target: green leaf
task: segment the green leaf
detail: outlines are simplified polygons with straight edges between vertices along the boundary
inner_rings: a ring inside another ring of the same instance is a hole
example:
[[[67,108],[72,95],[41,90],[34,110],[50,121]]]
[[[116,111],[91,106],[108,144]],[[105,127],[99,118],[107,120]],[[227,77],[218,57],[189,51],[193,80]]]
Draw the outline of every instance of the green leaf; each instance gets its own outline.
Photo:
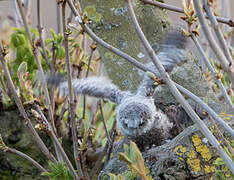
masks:
[[[223,159],[221,158],[217,158],[214,163],[216,165],[224,165],[225,163]]]
[[[50,28],[50,31],[52,35],[54,40],[57,41],[57,35],[52,28],[51,30]]]
[[[118,154],[120,160],[125,162],[130,165],[132,164],[132,161],[125,155],[127,154],[125,154],[121,152],[119,153]]]
[[[16,48],[20,46],[24,46],[25,42],[25,36],[23,34],[13,33],[11,36],[11,45],[15,48]]]

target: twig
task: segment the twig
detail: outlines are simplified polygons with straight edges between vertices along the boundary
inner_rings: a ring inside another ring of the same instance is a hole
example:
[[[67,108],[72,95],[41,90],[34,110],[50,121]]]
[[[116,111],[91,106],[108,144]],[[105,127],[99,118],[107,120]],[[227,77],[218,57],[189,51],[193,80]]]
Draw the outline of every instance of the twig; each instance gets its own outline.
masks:
[[[46,130],[49,135],[55,143],[61,153],[63,159],[68,167],[72,173],[75,179],[78,180],[80,179],[74,169],[63,148],[60,143],[53,130],[51,125],[50,124],[47,120],[43,113],[38,105],[36,105],[37,110],[40,115],[44,125],[46,126]]]
[[[19,27],[23,26],[23,23],[21,18],[19,12],[16,1],[15,0],[11,0],[13,9],[14,16],[15,26],[19,28]]]
[[[93,55],[94,50],[95,49],[91,48],[91,52],[89,56],[88,62],[87,69],[85,77],[86,79],[88,77],[90,68],[91,62]],[[84,94],[83,99],[83,119],[85,119],[86,109],[86,97]],[[85,37],[84,34],[83,37]]]
[[[38,145],[41,150],[46,156],[49,159],[53,162],[56,163],[57,161],[54,156],[50,152],[45,145],[38,134],[35,130],[26,112],[20,99],[17,94],[16,90],[11,78],[8,68],[6,64],[6,59],[5,61],[3,50],[1,44],[0,45],[0,58],[2,65],[2,66],[4,70],[8,85],[12,94],[13,94],[14,99],[19,110],[21,115],[22,115],[25,121],[25,124],[30,130],[33,135],[34,140],[36,141]]]
[[[172,93],[177,100],[182,105],[184,109],[190,117],[198,126],[202,133],[207,137],[210,142],[216,149],[220,155],[224,160],[228,166],[232,173],[234,173],[234,168],[232,160],[230,158],[223,149],[217,140],[209,130],[207,127],[194,111],[188,103],[180,93],[173,82],[168,75],[165,70],[155,53],[151,46],[145,37],[141,29],[137,20],[131,4],[131,0],[125,0],[127,1],[128,11],[133,24],[136,31],[151,59],[154,64],[157,68],[163,80],[165,81],[169,88]]]
[[[28,24],[27,24],[25,15],[23,9],[22,5],[21,0],[17,0],[17,2],[19,9],[24,25],[27,35],[28,38],[31,46],[31,49],[32,51],[39,70],[40,76],[41,77],[40,79],[43,89],[45,96],[46,104],[48,109],[49,115],[49,119],[50,121],[54,132],[56,133],[56,128],[54,122],[53,112],[53,108],[51,103],[49,94],[45,77],[43,69],[40,61],[38,58],[37,54],[37,50],[34,45],[32,39],[31,34],[29,30]],[[59,160],[61,160],[61,157],[59,151],[56,146],[54,141],[53,144],[56,152],[56,154]]]
[[[171,5],[170,5],[156,1],[148,0],[142,0],[140,1],[146,4],[149,4],[155,6],[169,10],[180,13],[184,13],[184,12],[183,8],[178,7]],[[221,23],[223,23],[229,25],[230,27],[234,27],[234,20],[223,17],[216,16],[216,20]],[[207,15],[206,18],[208,18]]]
[[[45,98],[47,106],[49,110],[49,115],[52,126],[54,131],[56,132],[56,129],[54,124],[52,108],[49,96],[49,92],[48,91],[46,82],[44,73],[40,62],[37,55],[36,49],[33,44],[31,34],[29,30],[29,28],[27,24],[26,20],[22,6],[21,0],[17,0],[18,5],[21,16],[23,20],[24,25],[28,38],[30,42],[31,48],[38,67],[40,73],[41,79],[40,79],[42,84],[45,95]]]
[[[45,169],[38,163],[30,157],[27,155],[15,149],[11,148],[8,147],[6,151],[7,152],[15,154],[29,161],[30,162],[38,169],[42,172],[47,172],[47,170]]]
[[[61,18],[60,5],[59,1],[56,1],[56,20],[57,30],[57,34],[61,33],[61,24],[60,24],[61,22]]]
[[[177,88],[184,94],[193,100],[197,103],[203,108],[204,108],[207,113],[214,118],[216,122],[220,124],[223,128],[225,130],[232,136],[233,139],[234,137],[234,131],[223,119],[218,116],[212,108],[211,108],[198,97],[191,92],[180,85],[174,82]]]
[[[107,139],[108,144],[110,145],[111,143],[111,139],[107,129],[104,116],[103,111],[102,105],[102,101],[101,99],[98,103],[100,110],[100,112],[103,124]]]
[[[205,53],[202,48],[196,37],[192,34],[192,36],[191,36],[198,50],[199,51],[203,61],[205,62],[208,68],[211,73],[213,78],[216,82],[220,88],[221,91],[226,101],[226,102],[229,106],[232,111],[233,109],[233,107],[232,102],[227,93],[227,92],[222,83],[218,78],[216,73],[209,61],[206,57]]]
[[[102,161],[105,156],[108,149],[108,143],[106,143],[104,149],[99,156],[97,161],[96,162],[93,168],[90,173],[90,174],[91,180],[95,174],[100,170],[102,165]],[[111,135],[113,134],[116,124],[116,119],[113,123],[111,130]]]
[[[108,147],[106,159],[105,164],[106,165],[110,159],[111,154],[112,152],[115,139],[115,138],[117,134],[116,130],[114,130],[112,134],[111,142],[110,143]]]
[[[64,41],[65,53],[66,63],[67,75],[69,91],[69,112],[71,120],[72,137],[73,143],[74,156],[76,167],[78,171],[78,173],[82,178],[83,174],[82,169],[81,170],[81,165],[79,161],[78,142],[77,135],[77,131],[75,117],[75,105],[73,89],[72,85],[72,81],[71,66],[69,54],[68,39],[69,33],[68,35],[67,28],[67,27],[65,15],[66,5],[66,0],[62,5],[62,19],[63,29]]]
[[[210,8],[210,7],[207,2],[207,0],[203,0],[204,7],[206,11],[208,17],[215,31],[217,38],[219,41],[221,47],[224,52],[225,55],[228,61],[232,64],[234,64],[229,50],[224,38],[217,22],[213,13]]]
[[[221,50],[218,46],[208,26],[206,21],[205,20],[204,16],[200,7],[200,1],[194,0],[193,1],[195,10],[199,20],[202,27],[202,29],[210,45],[213,50],[214,53],[216,54],[217,58],[221,64],[224,71],[227,72],[228,75],[232,83],[232,86],[234,86],[234,67],[233,69],[234,64],[229,63],[227,59]]]
[[[54,71],[54,67],[52,65],[49,61],[49,60],[45,47],[44,41],[42,37],[42,29],[43,29],[41,25],[41,20],[40,5],[40,0],[37,0],[37,21],[38,25],[37,26],[39,34],[40,41],[40,45],[42,49],[43,53],[43,55],[48,66],[48,68],[49,66],[51,70]]]
[[[135,59],[127,54],[116,48],[107,43],[94,34],[90,28],[86,25],[82,21],[78,12],[75,8],[74,5],[71,0],[68,0],[69,5],[76,17],[76,20],[89,35],[92,39],[98,43],[112,52],[128,61],[141,70],[145,72],[150,72],[154,73],[153,71],[145,66],[141,63],[140,63]],[[234,137],[234,132],[231,127],[226,124],[216,113],[199,98],[195,95],[183,87],[177,84],[176,83],[177,88],[183,93],[192,99],[203,107],[208,112],[210,112],[210,115],[228,132]]]
[[[220,137],[222,141],[220,142],[224,144],[223,145],[225,144],[232,155],[234,155],[234,152],[231,146],[228,142],[226,138],[225,138],[223,134],[220,130],[212,117],[208,116],[209,120],[210,120],[214,127],[217,132],[217,135],[220,136]]]

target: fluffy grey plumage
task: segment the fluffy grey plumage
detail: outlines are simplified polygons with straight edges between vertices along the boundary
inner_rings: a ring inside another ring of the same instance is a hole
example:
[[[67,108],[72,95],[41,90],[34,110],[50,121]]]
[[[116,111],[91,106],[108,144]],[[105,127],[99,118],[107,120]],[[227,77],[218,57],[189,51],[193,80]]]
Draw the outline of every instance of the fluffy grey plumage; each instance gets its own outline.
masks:
[[[167,132],[172,127],[166,115],[156,108],[152,98],[152,95],[155,88],[154,85],[154,81],[146,74],[136,94],[132,94],[129,92],[119,90],[111,81],[106,78],[98,78],[94,77],[78,80],[80,79],[76,79],[72,80],[72,84],[75,94],[81,94],[107,99],[119,105],[117,108],[117,124],[122,134],[136,140],[144,141],[144,138],[150,133],[153,128],[156,133],[157,131],[154,144],[158,145],[158,142],[162,142],[167,136]],[[167,71],[171,71],[176,65],[184,60],[185,52],[184,47],[185,43],[185,39],[180,33],[176,32],[170,32],[164,40],[160,51],[158,54],[159,59]],[[58,83],[55,79],[49,77],[48,82],[57,86],[61,95],[68,95],[68,86],[66,81]],[[147,64],[147,66],[157,73],[157,70],[152,63]],[[62,80],[58,78],[60,81]]]
[[[178,31],[173,31],[169,32],[164,39],[159,52],[157,55],[160,61],[164,67],[167,72],[171,72],[175,66],[184,62],[185,60],[186,52],[185,48],[186,42],[186,37],[185,37]],[[147,74],[145,74],[142,82],[138,88],[138,92],[136,93],[146,96],[152,95],[155,89],[154,82]],[[158,78],[160,75],[157,69],[152,62],[149,62],[146,66],[157,74]]]

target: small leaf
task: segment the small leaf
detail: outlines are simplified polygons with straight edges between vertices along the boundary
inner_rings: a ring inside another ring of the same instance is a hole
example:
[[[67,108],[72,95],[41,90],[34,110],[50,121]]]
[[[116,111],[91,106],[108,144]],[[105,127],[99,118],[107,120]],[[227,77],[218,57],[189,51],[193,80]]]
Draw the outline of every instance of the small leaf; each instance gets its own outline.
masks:
[[[125,162],[129,164],[129,165],[133,163],[132,162],[124,153],[121,152],[119,153],[118,154],[120,160]]]

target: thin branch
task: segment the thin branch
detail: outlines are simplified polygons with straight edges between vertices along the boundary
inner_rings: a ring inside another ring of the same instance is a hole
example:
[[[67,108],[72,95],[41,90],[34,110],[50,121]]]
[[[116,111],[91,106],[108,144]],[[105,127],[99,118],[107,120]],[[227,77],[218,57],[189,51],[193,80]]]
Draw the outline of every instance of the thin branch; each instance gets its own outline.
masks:
[[[110,143],[106,143],[104,148],[100,155],[99,155],[98,159],[95,164],[93,168],[90,173],[91,180],[93,178],[95,174],[99,172],[102,166],[102,161],[105,156],[109,146],[107,145]],[[110,134],[113,135],[115,129],[116,123],[116,119],[113,123]]]
[[[33,137],[36,142],[41,150],[46,156],[49,159],[53,162],[56,163],[57,161],[54,156],[50,152],[45,145],[38,134],[35,130],[34,127],[31,122],[26,112],[20,99],[17,94],[16,90],[11,78],[8,68],[6,64],[6,59],[5,61],[3,50],[1,44],[0,45],[0,58],[5,75],[7,80],[8,86],[10,90],[13,95],[14,99],[19,110],[21,115],[22,115],[25,121],[26,126],[28,127],[33,135]]]
[[[184,12],[183,8],[178,7],[171,5],[170,5],[156,1],[148,0],[142,0],[140,1],[146,4],[149,4],[155,6],[165,9],[180,13],[184,13]],[[234,27],[234,20],[223,17],[216,16],[216,20],[221,23],[223,23],[229,25],[230,27]],[[207,15],[206,18],[208,18]]]
[[[234,137],[234,131],[223,119],[218,116],[212,108],[211,108],[198,97],[191,92],[180,85],[174,82],[176,86],[182,93],[190,98],[200,105],[201,107],[205,109],[205,110],[211,117],[215,119],[216,122],[222,126],[224,130],[228,132],[230,134],[233,139]]]
[[[195,10],[199,20],[202,27],[202,29],[213,51],[216,55],[217,58],[221,64],[222,67],[225,72],[227,72],[228,75],[232,83],[232,86],[234,86],[234,67],[233,69],[234,64],[228,62],[227,58],[225,56],[217,44],[211,32],[205,19],[202,11],[200,7],[200,1],[194,0],[193,1]]]
[[[41,84],[42,84],[45,96],[46,103],[49,111],[49,115],[52,126],[54,131],[56,132],[56,129],[54,123],[53,113],[51,104],[46,82],[45,77],[41,63],[38,58],[37,54],[36,49],[34,46],[31,35],[28,25],[26,21],[25,15],[23,10],[21,0],[17,0],[18,5],[21,16],[23,20],[24,25],[27,35],[28,38],[31,46],[32,51],[34,55],[35,60],[37,64],[38,70],[39,68],[40,76]]]
[[[57,30],[57,34],[61,33],[61,18],[60,5],[59,1],[56,1],[56,18]]]
[[[114,130],[112,134],[112,136],[110,144],[109,144],[106,157],[105,164],[106,165],[110,159],[114,144],[115,138],[117,134],[116,130]]]
[[[71,0],[68,0],[68,3],[70,7],[75,15],[76,16],[75,19],[81,26],[90,37],[95,41],[112,52],[128,61],[141,70],[145,72],[152,72],[154,75],[154,72],[150,69],[145,66],[141,63],[140,63],[135,59],[127,54],[116,48],[107,43],[94,34],[90,28],[85,24],[83,22],[80,15],[79,14]],[[177,84],[176,83],[177,88],[183,93],[192,99],[203,107],[208,112],[210,112],[210,115],[228,132],[234,137],[234,132],[231,127],[227,125],[227,123],[220,118],[219,117],[216,113],[199,98],[195,95],[183,87]]]
[[[65,9],[66,11],[66,0],[62,5],[62,17],[63,29],[64,41],[65,53],[66,63],[67,75],[69,91],[69,112],[71,120],[72,137],[73,143],[74,156],[75,162],[78,172],[78,173],[82,178],[83,174],[82,169],[81,170],[81,165],[79,159],[78,145],[77,132],[75,117],[75,106],[74,95],[72,85],[72,75],[71,64],[69,54],[68,37],[69,35],[67,31],[67,27],[65,15],[66,14]]]
[[[196,37],[192,34],[192,38],[198,50],[199,51],[203,61],[205,62],[208,68],[211,73],[213,78],[216,82],[220,88],[221,91],[226,101],[226,102],[229,106],[232,111],[233,109],[233,107],[232,102],[227,93],[227,92],[222,83],[220,80],[220,79],[217,78],[217,74],[210,63],[205,54],[205,53],[202,48]]]
[[[234,63],[229,50],[224,38],[218,24],[212,11],[211,10],[210,5],[208,5],[207,0],[203,0],[204,7],[206,11],[208,17],[215,31],[215,33],[222,49],[223,50],[226,57],[228,61],[232,64],[234,64]]]
[[[177,100],[182,105],[184,109],[190,117],[198,126],[201,131],[204,135],[216,149],[220,155],[224,160],[228,166],[232,173],[234,173],[234,168],[232,160],[230,158],[223,149],[217,140],[204,123],[198,116],[178,90],[175,85],[166,72],[151,46],[145,37],[145,36],[142,31],[136,18],[133,8],[131,4],[131,0],[125,0],[127,1],[128,11],[133,24],[135,29],[145,48],[148,53],[149,56],[154,64],[157,68],[163,80],[165,81],[169,88],[172,93]]]
[[[18,10],[17,4],[15,0],[11,0],[13,9],[14,18],[15,26],[19,28],[19,27],[23,26],[23,23],[19,13],[19,8]]]
[[[102,104],[102,100],[101,99],[98,103],[100,110],[100,112],[103,124],[106,135],[108,142],[109,146],[111,143],[111,139],[107,129],[105,120],[103,112]]]
[[[59,152],[60,152],[62,157],[69,169],[72,173],[75,179],[78,180],[80,179],[74,169],[71,163],[64,150],[55,134],[53,130],[51,125],[50,124],[47,120],[43,113],[38,105],[36,105],[37,110],[40,115],[44,125],[46,126],[45,128],[47,132],[53,141],[55,142],[56,146],[57,148],[58,146]]]
[[[41,25],[41,20],[40,5],[40,0],[37,0],[37,21],[38,25],[37,26],[39,34],[41,49],[42,47],[43,55],[44,57],[48,67],[51,67],[49,68],[53,71],[55,71],[53,66],[52,65],[49,61],[49,60],[45,47],[44,41],[42,37],[42,31],[43,27]]]
[[[38,169],[42,172],[47,172],[47,170],[45,169],[38,163],[30,157],[27,155],[15,149],[11,148],[8,147],[6,152],[12,153],[17,155],[29,161],[30,162]]]
[[[91,48],[91,52],[89,56],[88,63],[87,67],[88,65],[85,77],[86,79],[88,77],[90,68],[91,62],[93,55],[95,49]],[[85,119],[86,109],[86,97],[84,94],[83,99],[83,119]],[[83,34],[83,39],[85,37]]]
[[[45,99],[49,114],[49,119],[50,121],[54,132],[56,133],[56,128],[54,122],[53,111],[53,107],[51,103],[49,94],[45,77],[43,69],[40,61],[38,58],[37,54],[37,50],[33,43],[30,31],[28,25],[26,21],[26,18],[23,9],[22,5],[21,0],[17,0],[17,2],[19,9],[24,25],[27,35],[28,38],[31,46],[31,49],[32,51],[39,70],[40,76],[41,77],[40,79],[43,89],[45,95]],[[61,157],[58,149],[55,144],[55,142],[53,142],[54,148],[55,148],[56,154],[59,160],[61,160]]]

